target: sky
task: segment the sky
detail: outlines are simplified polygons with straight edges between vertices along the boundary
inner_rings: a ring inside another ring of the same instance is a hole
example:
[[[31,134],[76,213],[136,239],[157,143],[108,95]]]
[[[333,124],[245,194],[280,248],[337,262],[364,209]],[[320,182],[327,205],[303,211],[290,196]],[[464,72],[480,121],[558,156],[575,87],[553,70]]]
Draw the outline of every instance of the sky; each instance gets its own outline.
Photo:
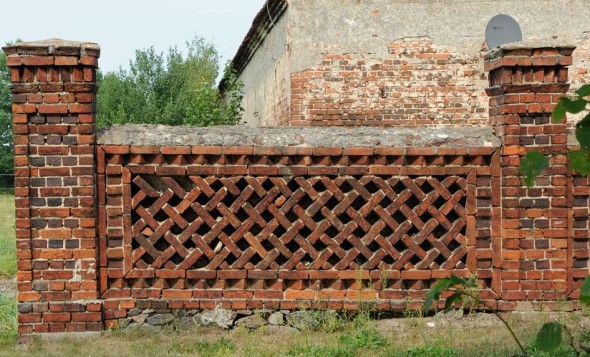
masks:
[[[157,51],[165,51],[171,46],[176,45],[183,50],[185,42],[191,40],[196,35],[204,38],[215,45],[222,57],[222,64],[233,57],[246,34],[255,16],[264,4],[264,0],[103,0],[96,1],[71,0],[27,0],[26,2],[8,1],[2,4],[2,12],[12,16],[3,16],[0,28],[0,45],[19,38],[25,41],[33,41],[54,38],[69,40],[96,42],[101,46],[100,69],[105,72],[128,67],[129,60],[133,58],[135,50],[154,46]]]

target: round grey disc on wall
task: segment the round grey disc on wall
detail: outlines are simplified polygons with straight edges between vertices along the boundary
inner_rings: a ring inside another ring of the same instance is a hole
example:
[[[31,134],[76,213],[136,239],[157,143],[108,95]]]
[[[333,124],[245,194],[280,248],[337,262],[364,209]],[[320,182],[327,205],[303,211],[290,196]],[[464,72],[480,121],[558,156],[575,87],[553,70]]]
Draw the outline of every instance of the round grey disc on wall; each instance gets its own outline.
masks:
[[[522,32],[520,26],[514,18],[504,14],[500,14],[493,17],[489,22],[486,28],[485,36],[487,45],[490,50],[501,45],[513,42],[522,41]]]

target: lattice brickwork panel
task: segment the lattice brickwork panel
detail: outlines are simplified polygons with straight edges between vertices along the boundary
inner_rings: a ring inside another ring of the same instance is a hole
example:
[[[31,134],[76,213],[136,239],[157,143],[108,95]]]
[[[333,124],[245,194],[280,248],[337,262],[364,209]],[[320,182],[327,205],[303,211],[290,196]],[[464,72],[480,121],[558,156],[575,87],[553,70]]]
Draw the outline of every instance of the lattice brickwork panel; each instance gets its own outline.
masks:
[[[150,147],[106,147],[106,154],[99,155],[99,166],[104,167],[104,176],[99,176],[99,214],[101,218],[100,257],[101,292],[105,298],[153,298],[222,299],[237,293],[255,307],[258,301],[285,301],[325,298],[345,301],[362,289],[373,291],[379,299],[410,299],[414,291],[424,292],[434,280],[454,273],[465,276],[477,273],[485,286],[491,287],[494,267],[492,263],[492,226],[493,174],[491,168],[493,150],[474,150],[472,155],[459,150],[441,149],[441,155],[430,149],[384,149],[358,148],[349,150],[321,148],[272,149],[259,149],[255,155],[251,148],[193,148],[196,154],[181,148],[170,148],[165,155]]]
[[[466,257],[466,179],[460,176],[434,177],[406,177],[385,178],[370,176],[272,178],[243,176],[225,177],[163,177],[137,175],[132,178],[132,258],[134,270],[146,270],[146,276],[158,269],[170,269],[325,270],[386,269],[391,270],[464,268]]]

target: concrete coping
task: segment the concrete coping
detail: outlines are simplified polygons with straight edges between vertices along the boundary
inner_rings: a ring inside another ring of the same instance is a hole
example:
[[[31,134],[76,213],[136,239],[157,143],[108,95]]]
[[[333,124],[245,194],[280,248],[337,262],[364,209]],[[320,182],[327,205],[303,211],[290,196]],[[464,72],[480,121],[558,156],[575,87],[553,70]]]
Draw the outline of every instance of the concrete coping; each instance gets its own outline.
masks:
[[[543,39],[522,41],[505,44],[490,50],[484,57],[485,60],[491,61],[508,55],[523,56],[533,56],[537,50],[556,50],[560,55],[567,56],[571,56],[577,45],[571,43],[571,41],[564,38],[559,38],[557,39]]]
[[[174,126],[135,124],[118,125],[98,131],[97,142],[102,145],[171,146],[241,146],[278,147],[292,146],[299,147],[442,147],[459,148],[482,147],[500,147],[500,139],[495,136],[491,127],[440,126],[432,127],[389,127],[385,128],[375,127],[357,127],[353,128],[335,127],[270,127],[252,128],[241,125],[208,127]]]
[[[2,48],[7,55],[53,56],[53,55],[68,56],[85,56],[100,57],[100,47],[97,43],[91,42],[70,41],[56,38],[29,42],[19,42]]]

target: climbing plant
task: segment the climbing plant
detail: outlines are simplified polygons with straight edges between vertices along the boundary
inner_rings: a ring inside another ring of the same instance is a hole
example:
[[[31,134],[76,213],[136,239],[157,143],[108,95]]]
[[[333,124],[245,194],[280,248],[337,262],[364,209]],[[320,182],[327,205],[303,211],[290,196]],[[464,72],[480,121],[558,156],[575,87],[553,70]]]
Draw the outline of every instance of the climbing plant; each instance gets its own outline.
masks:
[[[572,171],[584,176],[590,174],[590,112],[586,116],[575,125],[575,136],[580,146],[579,150],[568,152],[569,169]],[[554,110],[552,117],[554,122],[561,122],[565,117],[566,113],[577,114],[585,112],[589,103],[586,97],[590,95],[590,85],[585,85],[576,91],[574,96],[570,97],[565,96],[561,98]],[[523,159],[520,166],[520,170],[525,177],[525,182],[528,187],[534,186],[534,180],[549,166],[550,158],[537,151],[529,151]]]

